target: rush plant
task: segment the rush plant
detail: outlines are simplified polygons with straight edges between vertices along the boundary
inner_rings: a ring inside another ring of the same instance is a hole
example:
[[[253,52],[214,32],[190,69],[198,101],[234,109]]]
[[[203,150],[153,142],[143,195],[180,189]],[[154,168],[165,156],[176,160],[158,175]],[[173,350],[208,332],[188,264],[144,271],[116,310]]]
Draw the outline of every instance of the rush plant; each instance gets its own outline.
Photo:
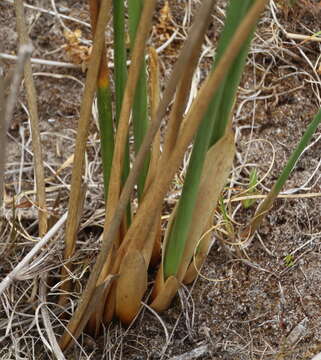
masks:
[[[199,91],[190,108],[187,108],[194,72],[198,64],[201,48],[215,4],[214,0],[204,0],[198,10],[192,27],[162,93],[160,93],[158,59],[155,50],[146,48],[157,1],[129,0],[127,10],[124,1],[89,0],[93,33],[96,32],[91,63],[97,55],[95,72],[89,68],[87,80],[91,71],[95,75],[86,83],[92,97],[92,80],[97,84],[97,95],[103,164],[106,206],[105,224],[101,249],[77,309],[69,323],[68,330],[61,339],[61,346],[64,350],[71,344],[72,336],[77,337],[86,325],[91,333],[97,334],[102,323],[110,321],[115,315],[128,325],[139,311],[142,299],[147,289],[147,275],[150,264],[160,264],[153,290],[151,306],[158,311],[167,309],[183,281],[187,283],[195,278],[197,271],[194,265],[200,266],[204,260],[211,242],[210,235],[206,236],[194,251],[200,238],[212,221],[212,215],[230,171],[234,155],[234,138],[231,126],[231,114],[238,86],[256,22],[266,3],[262,0],[247,0],[240,3],[234,0],[230,1],[226,15],[226,22],[222,32],[211,72]],[[162,205],[172,181],[191,142],[193,147],[181,197],[170,218],[160,254]],[[107,70],[101,18],[112,9],[113,14],[115,106],[111,105],[110,74]],[[80,213],[70,211],[66,234],[66,248],[74,249]],[[80,183],[71,189],[70,208],[80,208],[81,196]],[[129,173],[129,137],[133,133],[135,158]],[[159,126],[167,113],[168,119],[161,153]],[[135,184],[137,186],[138,208],[132,213],[130,202]],[[128,14],[130,60],[126,56],[126,10]],[[78,182],[82,164],[76,162],[73,173],[74,183]],[[147,52],[149,56],[147,75],[146,56]],[[131,62],[127,73],[126,60]],[[65,259],[73,255],[70,250]],[[99,46],[100,53],[94,51]],[[132,132],[129,126],[131,117]],[[78,145],[83,152],[84,146]]]

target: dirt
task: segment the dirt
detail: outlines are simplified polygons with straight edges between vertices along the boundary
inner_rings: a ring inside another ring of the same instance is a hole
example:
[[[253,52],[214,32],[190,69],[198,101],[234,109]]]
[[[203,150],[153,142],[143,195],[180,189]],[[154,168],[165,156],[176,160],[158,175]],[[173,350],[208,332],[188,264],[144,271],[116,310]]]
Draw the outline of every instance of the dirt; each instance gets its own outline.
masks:
[[[159,315],[162,321],[146,307],[128,330],[116,321],[104,330],[104,335],[95,341],[88,335],[81,336],[78,345],[65,356],[69,359],[279,359],[310,359],[321,350],[321,320],[320,215],[321,209],[320,198],[319,168],[321,145],[318,131],[313,138],[314,145],[305,151],[282,192],[289,197],[278,199],[241,259],[235,256],[235,246],[223,245],[216,239],[200,275],[192,286],[183,287],[169,310]],[[319,31],[320,3],[312,0],[299,0],[292,8],[285,2],[272,1],[261,18],[246,66],[235,107],[233,123],[237,142],[237,153],[226,199],[236,198],[247,188],[250,170],[256,168],[260,180],[266,175],[258,189],[258,194],[267,194],[320,105],[320,42],[289,39],[285,33],[311,35]],[[56,173],[73,152],[85,73],[80,69],[35,65],[34,76],[37,90],[41,132],[49,191],[47,200],[50,213],[58,218],[67,210],[71,170],[69,166]],[[2,266],[1,279],[33,245],[27,234],[35,234],[37,211],[32,205],[34,184],[30,134],[27,114],[22,105],[27,103],[22,89],[9,131],[9,149],[6,180],[6,217],[12,220],[12,210],[9,200],[15,195],[27,191],[16,199],[20,233],[16,240],[16,251],[6,251]],[[26,311],[26,299],[32,296],[34,276],[49,267],[55,275],[62,256],[63,240],[62,235],[44,269],[32,272],[22,281],[17,281],[1,300],[0,323],[1,359],[53,359],[40,336],[35,323],[29,321],[37,309],[36,297]],[[78,247],[79,260],[89,264],[94,259],[99,247],[97,240],[103,224],[103,191],[97,122],[93,119],[87,149],[87,175],[88,191]],[[31,9],[26,9],[34,49],[33,57],[70,63],[68,54],[63,46],[68,44],[61,25],[56,16]],[[197,2],[170,1],[173,22],[168,28],[156,27],[165,40],[179,27],[179,35],[174,42],[162,52],[162,75],[167,76],[182,43],[183,25],[189,4],[194,9]],[[14,9],[11,3],[5,0],[0,3],[0,35],[1,53],[14,54],[17,48]],[[235,233],[239,233],[253,215],[257,204],[245,209],[239,200],[228,204],[228,210],[233,221]],[[56,0],[56,6],[61,13],[88,22],[87,7],[81,2]],[[222,23],[225,1],[219,1],[208,34],[207,48],[214,49]],[[90,46],[90,28],[64,18],[64,23],[74,31],[80,27],[84,46]],[[210,67],[212,54],[210,50],[200,65],[200,80],[204,78]],[[48,295],[51,310],[59,310],[55,305],[58,291],[53,283]],[[49,2],[29,0],[29,4],[37,7],[50,8]],[[51,312],[54,327],[60,335],[63,326]],[[5,72],[9,73],[13,63],[3,59]],[[11,314],[15,314],[11,330],[6,332]],[[78,290],[73,294],[76,300],[83,284],[77,280]],[[81,278],[84,268],[80,267],[75,270],[75,275]],[[161,44],[154,33],[153,40],[156,47]],[[270,170],[273,153],[276,157]],[[222,216],[217,213],[216,221]],[[86,249],[90,243],[90,253]]]

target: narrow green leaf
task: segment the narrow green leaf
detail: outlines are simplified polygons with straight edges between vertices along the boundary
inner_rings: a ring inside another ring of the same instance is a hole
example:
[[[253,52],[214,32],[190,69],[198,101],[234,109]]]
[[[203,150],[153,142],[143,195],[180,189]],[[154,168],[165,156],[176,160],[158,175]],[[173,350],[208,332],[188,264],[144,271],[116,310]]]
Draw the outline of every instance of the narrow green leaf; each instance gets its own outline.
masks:
[[[119,116],[120,112],[125,88],[127,79],[127,67],[126,63],[127,59],[126,53],[125,38],[125,11],[124,0],[113,0],[113,19],[114,41],[114,66],[115,92],[116,114],[116,123],[118,123]]]
[[[109,72],[107,64],[107,58],[105,45],[104,43],[101,58],[99,65],[99,70],[97,80],[97,100],[99,124],[101,143],[101,149],[103,169],[104,185],[104,192],[105,200],[107,201],[112,162],[114,147],[114,132],[113,125],[112,102],[110,89]],[[90,17],[92,29],[92,33],[94,34],[96,30],[99,11],[101,4],[99,0],[89,0]]]
[[[99,121],[101,144],[101,150],[103,167],[104,187],[105,198],[107,201],[107,196],[112,163],[114,148],[114,135],[112,114],[111,103],[111,96],[109,87],[104,86],[100,86],[97,90],[97,100],[99,117]]]
[[[225,78],[221,85],[220,89],[213,101],[209,109],[207,116],[212,118],[214,125],[210,144],[213,145],[224,134],[226,126],[230,119],[230,116],[241,77],[253,34],[251,34],[248,38],[234,62],[229,73]],[[217,54],[215,59],[214,68],[222,56],[228,45],[230,40],[250,7],[253,4],[254,0],[244,0],[241,2],[237,0],[231,0],[227,11],[225,23],[220,39],[217,50]]]
[[[147,84],[146,63],[145,59],[141,70],[136,88],[132,114],[134,135],[135,154],[137,154],[142,143],[148,127],[148,103]],[[144,2],[143,0],[129,0],[128,3],[129,28],[131,47],[133,46]],[[150,156],[148,156],[138,180],[138,198],[141,199],[143,193],[148,170]]]
[[[270,209],[272,205],[295,166],[300,156],[310,141],[317,128],[321,121],[321,108],[312,121],[303,135],[299,143],[293,152],[286,165],[279,176],[275,184],[268,195],[265,199],[259,206],[257,210],[256,214],[248,228],[244,231],[244,235],[249,237],[254,234],[254,233],[263,220],[264,216]]]
[[[224,203],[223,195],[220,199],[219,204],[220,211],[222,215],[224,223],[224,225],[228,233],[232,238],[234,234],[234,230],[233,225],[228,215],[228,212]]]
[[[321,108],[317,114],[309,125],[302,137],[299,143],[293,152],[286,165],[279,177],[274,187],[275,192],[279,193],[288,178],[300,156],[311,140],[311,139],[315,132],[321,121]]]
[[[113,0],[113,19],[114,41],[114,62],[115,66],[114,70],[115,90],[115,111],[116,127],[118,124],[127,78],[127,63],[125,32],[125,7],[124,0]],[[129,174],[130,166],[129,145],[127,141],[126,146],[122,179],[124,184]],[[131,224],[131,205],[128,203],[127,214],[127,224]]]
[[[232,66],[224,81],[212,101],[198,131],[194,144],[192,153],[176,215],[167,244],[164,262],[164,274],[165,278],[176,274],[181,261],[190,227],[193,212],[197,196],[201,175],[206,154],[209,147],[217,142],[224,133],[229,120],[237,88],[244,65],[246,56],[252,35],[250,35]],[[222,56],[228,45],[238,26],[247,12],[253,0],[244,0],[241,4],[239,0],[231,0],[226,17],[226,22],[219,43],[214,68]]]
[[[250,174],[249,185],[248,184],[249,189],[246,193],[246,195],[253,195],[257,193],[256,188],[258,181],[257,172],[255,168],[251,170]],[[246,199],[242,202],[245,209],[249,208],[251,205],[255,203],[255,199]]]

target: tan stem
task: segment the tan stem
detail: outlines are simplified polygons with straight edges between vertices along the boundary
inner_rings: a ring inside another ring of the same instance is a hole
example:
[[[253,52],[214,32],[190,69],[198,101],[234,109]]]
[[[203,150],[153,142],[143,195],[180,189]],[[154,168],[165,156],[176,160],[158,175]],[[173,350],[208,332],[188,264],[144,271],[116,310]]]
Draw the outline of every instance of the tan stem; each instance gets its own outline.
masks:
[[[83,97],[80,110],[80,116],[77,133],[74,157],[74,165],[72,170],[71,189],[68,207],[68,216],[65,237],[65,244],[64,259],[70,259],[74,253],[77,229],[80,215],[79,210],[83,195],[82,188],[82,178],[84,166],[86,144],[90,121],[93,98],[95,94],[98,75],[102,52],[104,45],[105,33],[105,29],[110,16],[111,0],[103,0],[101,4],[101,10],[99,13],[97,28],[95,34],[93,48],[88,67]],[[68,272],[63,268],[62,276],[65,277]],[[64,289],[68,289],[68,282],[65,282]]]
[[[37,190],[36,195],[39,213],[39,236],[41,237],[46,233],[47,229],[46,195],[45,194],[45,182],[43,160],[41,141],[39,125],[39,120],[37,104],[37,97],[35,85],[33,79],[31,62],[28,58],[24,67],[24,72],[26,92],[30,116],[30,120],[32,139],[32,145],[34,158],[36,185]],[[25,45],[29,43],[28,30],[25,22],[24,13],[24,6],[22,0],[15,0],[15,8],[17,25],[17,29],[20,45]]]

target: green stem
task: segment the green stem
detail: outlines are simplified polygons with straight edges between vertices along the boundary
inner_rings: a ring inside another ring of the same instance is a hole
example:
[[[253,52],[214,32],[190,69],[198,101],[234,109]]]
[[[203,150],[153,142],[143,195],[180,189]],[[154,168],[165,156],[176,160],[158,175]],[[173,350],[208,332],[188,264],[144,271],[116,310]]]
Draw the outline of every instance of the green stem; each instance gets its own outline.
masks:
[[[103,171],[105,200],[107,200],[108,189],[109,185],[110,176],[112,163],[114,148],[114,136],[112,114],[111,101],[111,97],[110,90],[108,86],[100,86],[97,90],[97,101],[98,107],[99,121],[101,144],[101,150],[103,167]]]
[[[280,192],[286,181],[290,175],[298,160],[300,156],[309,143],[312,137],[321,121],[321,109],[318,113],[308,127],[301,139],[299,143],[293,152],[286,165],[279,176],[275,184],[268,195],[265,199],[259,206],[257,210],[256,214],[247,230],[245,230],[244,235],[249,236],[253,235],[261,223],[263,219],[265,214],[269,211],[274,201]]]
[[[115,95],[116,125],[117,127],[119,119],[127,78],[127,60],[125,38],[125,7],[124,0],[113,0],[113,10],[114,48],[114,62],[115,66],[114,70],[115,88]],[[124,160],[124,165],[122,177],[122,182],[125,183],[129,173],[130,167],[129,145],[127,141]],[[129,202],[127,210],[127,224],[131,224],[131,206]]]
[[[146,62],[144,61],[140,74],[136,88],[132,115],[133,123],[134,139],[135,153],[137,154],[142,143],[148,127],[148,100],[147,85],[146,66]],[[129,28],[131,48],[134,44],[137,30],[144,2],[143,0],[128,0]],[[150,158],[149,155],[144,164],[144,166],[138,180],[138,199],[140,200],[143,193],[148,170]]]
[[[176,215],[169,235],[164,258],[164,276],[167,278],[172,275],[176,275],[182,259],[197,198],[202,172],[207,150],[222,137],[228,124],[237,89],[243,69],[252,34],[247,40],[222,84],[215,95],[201,124],[194,142],[192,153]],[[243,0],[241,4],[238,0],[231,0],[227,13],[226,22],[219,43],[216,58],[214,64],[214,68],[222,56],[241,21],[246,14],[253,0]]]

